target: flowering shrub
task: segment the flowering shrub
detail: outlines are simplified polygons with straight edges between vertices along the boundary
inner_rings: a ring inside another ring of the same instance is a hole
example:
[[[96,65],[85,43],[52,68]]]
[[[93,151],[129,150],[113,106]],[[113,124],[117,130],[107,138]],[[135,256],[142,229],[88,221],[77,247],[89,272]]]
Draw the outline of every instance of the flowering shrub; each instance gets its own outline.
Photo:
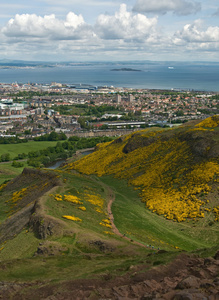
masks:
[[[81,202],[79,198],[77,196],[69,195],[64,195],[64,201],[66,201],[76,204],[83,204],[83,202]]]
[[[7,183],[0,185],[0,191],[5,187],[7,186]]]
[[[159,138],[159,132],[153,134],[157,136],[155,141],[127,153],[122,152],[129,139],[136,133],[127,136],[120,142],[111,142],[99,145],[99,150],[67,166],[69,170],[73,168],[82,173],[89,174],[95,174],[99,176],[111,174],[121,179],[124,178],[131,184],[141,191],[140,194],[142,200],[150,210],[171,220],[171,219],[179,222],[184,221],[188,218],[196,219],[205,217],[208,212],[205,208],[206,202],[199,199],[200,194],[207,195],[211,190],[211,182],[218,182],[219,170],[219,165],[215,160],[198,163],[194,163],[192,153],[189,145],[184,141],[178,139],[176,135],[171,138],[163,140]],[[216,116],[198,123],[209,127],[218,126],[219,118]],[[152,136],[152,133],[147,133],[147,131],[141,131],[135,137],[135,142],[142,138],[146,139]],[[98,202],[94,195],[87,194],[84,199],[102,208],[102,204],[97,205]],[[101,221],[101,225],[106,226],[107,222]]]
[[[104,212],[99,208],[97,207],[95,208],[96,212],[103,214]]]
[[[26,194],[27,188],[24,188],[19,191],[14,192],[12,196],[12,198],[5,202],[8,203],[6,202],[16,203],[23,198],[24,195]]]
[[[111,223],[108,219],[103,219],[102,222],[98,223],[102,226],[106,226],[104,227],[112,228]]]
[[[81,206],[77,208],[81,210],[83,211],[86,211],[86,207],[82,206]]]
[[[215,215],[215,221],[219,221],[219,206],[218,206],[214,208],[213,211]]]
[[[113,235],[114,233],[113,232],[105,231],[103,232],[108,235]]]
[[[207,118],[201,122],[196,125],[196,127],[201,127],[214,128],[218,126],[219,126],[219,116],[217,115]]]
[[[101,208],[103,207],[104,201],[104,200],[100,195],[96,194],[91,194],[89,193],[88,195],[87,191],[84,195],[84,200],[92,204]],[[99,211],[100,213],[100,210]]]
[[[58,194],[57,193],[54,197],[55,200],[58,201],[62,201],[63,199],[62,200],[62,195]]]
[[[69,220],[80,222],[82,222],[82,219],[79,218],[74,216],[64,215],[62,217]]]

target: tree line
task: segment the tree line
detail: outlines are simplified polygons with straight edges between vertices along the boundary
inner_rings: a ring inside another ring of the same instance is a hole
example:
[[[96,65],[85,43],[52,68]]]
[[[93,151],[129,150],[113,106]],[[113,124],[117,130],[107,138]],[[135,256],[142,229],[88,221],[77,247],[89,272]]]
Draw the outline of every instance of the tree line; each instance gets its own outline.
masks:
[[[55,146],[50,146],[44,149],[35,151],[31,151],[26,154],[22,153],[15,157],[13,164],[14,167],[21,167],[16,161],[22,159],[27,159],[27,165],[34,167],[39,167],[43,166],[45,167],[52,164],[56,161],[62,159],[64,160],[73,155],[77,150],[95,147],[97,144],[113,140],[113,137],[100,137],[84,138],[80,138],[76,136],[73,136],[68,139],[62,142],[59,140]]]

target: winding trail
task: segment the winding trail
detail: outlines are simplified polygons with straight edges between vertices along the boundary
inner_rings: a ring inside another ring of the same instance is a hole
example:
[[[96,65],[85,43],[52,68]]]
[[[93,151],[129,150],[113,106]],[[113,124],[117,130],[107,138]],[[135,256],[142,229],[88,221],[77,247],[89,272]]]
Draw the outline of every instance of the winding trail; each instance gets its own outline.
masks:
[[[112,205],[115,200],[115,195],[111,188],[108,185],[107,188],[108,194],[109,199],[107,207],[107,211],[111,224],[113,233],[121,237],[126,240],[127,240],[133,244],[146,248],[148,248],[147,246],[139,242],[133,240],[129,238],[120,232],[116,226],[114,222],[114,219],[112,211]]]
[[[104,183],[98,178],[91,177],[87,175],[86,176],[86,177],[94,181],[98,181],[98,183],[102,185],[102,187],[106,189],[107,191],[107,199],[106,199],[108,203],[107,206],[107,211],[111,224],[113,233],[122,238],[130,242],[135,245],[149,249],[154,250],[159,250],[153,247],[151,249],[151,247],[139,242],[135,241],[134,240],[129,238],[124,234],[121,233],[116,226],[114,222],[114,217],[112,211],[112,205],[115,200],[115,194],[111,187]]]

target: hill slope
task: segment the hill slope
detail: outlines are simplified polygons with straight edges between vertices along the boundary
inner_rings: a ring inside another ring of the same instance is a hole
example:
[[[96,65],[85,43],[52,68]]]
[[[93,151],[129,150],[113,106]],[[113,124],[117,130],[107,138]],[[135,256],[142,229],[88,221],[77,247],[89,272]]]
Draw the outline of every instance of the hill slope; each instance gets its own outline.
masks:
[[[108,175],[112,175],[120,179],[126,179],[132,185],[140,190],[140,195],[142,200],[150,210],[169,219],[177,220],[179,222],[189,219],[197,220],[200,218],[208,217],[210,222],[219,221],[219,201],[218,197],[219,171],[218,156],[219,158],[219,116],[214,116],[194,126],[189,126],[171,130],[151,131],[145,130],[135,133],[105,144],[99,145],[98,149],[92,154],[74,163],[68,165],[66,169],[75,169],[86,174],[96,174],[99,176]]]
[[[159,298],[164,295],[168,299],[181,297],[183,293],[195,298],[197,293],[203,297],[219,293],[217,280],[219,256],[217,252],[219,243],[218,200],[218,166],[219,118],[215,116],[198,124],[192,124],[171,130],[150,129],[134,133],[97,147],[95,152],[58,170],[49,170],[24,169],[23,173],[15,179],[0,186],[0,269],[5,271],[0,273],[1,286],[0,297],[7,299],[35,299],[44,299],[52,297],[56,299],[71,299],[73,294],[77,299],[124,298]],[[196,256],[213,256],[207,260]],[[185,254],[185,250],[194,252]]]

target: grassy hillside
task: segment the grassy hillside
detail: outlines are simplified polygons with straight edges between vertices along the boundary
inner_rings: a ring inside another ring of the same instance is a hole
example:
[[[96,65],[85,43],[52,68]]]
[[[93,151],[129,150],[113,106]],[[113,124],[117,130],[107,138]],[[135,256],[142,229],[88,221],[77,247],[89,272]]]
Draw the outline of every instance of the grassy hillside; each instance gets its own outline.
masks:
[[[138,132],[99,146],[97,151],[81,160],[71,164],[67,167],[69,170],[74,169],[86,174],[96,174],[99,176],[108,175],[112,175],[120,179],[126,179],[133,186],[138,189],[142,200],[150,210],[168,219],[180,222],[185,221],[197,221],[202,218],[207,218],[209,223],[218,221],[219,217],[218,189],[219,183],[219,166],[218,162],[219,152],[218,130],[219,122],[219,117],[215,116],[204,121],[196,125],[178,128],[179,129],[151,132],[145,130]]]
[[[0,260],[6,267],[0,276],[1,280],[20,280],[53,279],[60,280],[91,277],[96,274],[122,274],[128,270],[131,265],[138,264],[144,255],[153,252],[150,248],[146,250],[114,234],[107,213],[107,205],[109,198],[113,192],[107,184],[101,182],[94,177],[88,177],[59,170],[50,172],[50,179],[45,171],[26,169],[17,179],[1,188],[1,221],[0,228],[1,238],[0,255]],[[29,220],[25,225],[21,218],[20,211],[29,207]],[[169,259],[170,255],[176,255],[172,253],[164,256],[164,261]],[[13,224],[20,229],[15,231]],[[36,195],[39,200],[35,203]],[[53,184],[54,180],[60,181]],[[9,233],[13,230],[13,236]],[[45,258],[42,264],[42,257]],[[74,272],[71,271],[74,265]]]
[[[219,182],[218,149],[218,116],[199,123],[169,130],[151,129],[141,131],[98,146],[95,152],[58,170],[47,170],[25,169],[20,175],[9,182],[0,186],[0,267],[5,271],[0,273],[0,281],[32,282],[41,281],[48,285],[65,280],[96,278],[106,281],[119,276],[142,276],[142,267],[145,271],[167,263],[183,250],[206,255],[214,255],[217,250],[219,242],[219,228],[218,215],[219,209],[218,186]]]

